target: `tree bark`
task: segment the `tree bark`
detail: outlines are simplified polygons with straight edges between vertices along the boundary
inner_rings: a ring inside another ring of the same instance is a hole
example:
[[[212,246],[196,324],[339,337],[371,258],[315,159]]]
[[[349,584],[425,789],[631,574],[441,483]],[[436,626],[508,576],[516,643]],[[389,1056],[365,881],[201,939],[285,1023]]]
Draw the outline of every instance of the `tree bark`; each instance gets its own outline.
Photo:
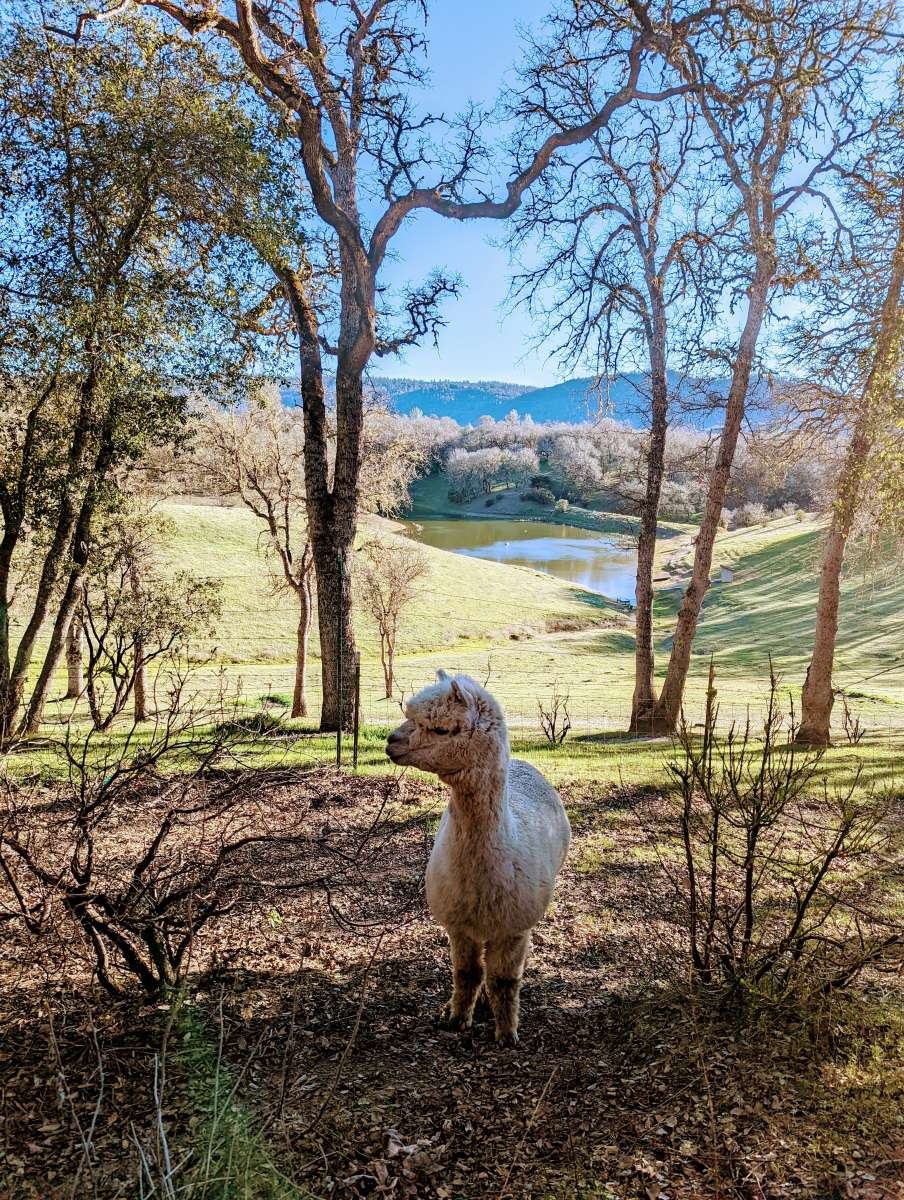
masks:
[[[299,618],[297,632],[296,673],[291,714],[293,718],[307,715],[306,669],[310,631],[312,622],[313,611],[310,579],[306,575],[301,584],[296,590],[299,606]]]
[[[702,522],[697,536],[691,578],[680,607],[666,677],[650,723],[651,733],[671,733],[676,729],[681,710],[694,637],[706,592],[709,588],[713,549],[738,439],[745,412],[746,400],[759,334],[765,316],[773,269],[760,261],[751,286],[745,323],[734,364],[717,458],[709,482]]]
[[[665,447],[668,417],[668,384],[665,353],[665,318],[664,305],[654,308],[650,347],[651,385],[651,424],[647,468],[646,491],[641,510],[638,538],[638,558],[635,592],[635,683],[629,731],[635,733],[650,732],[654,721],[656,702],[654,678],[653,621],[653,577],[659,506],[664,469]]]
[[[874,357],[864,388],[856,421],[839,480],[830,526],[823,549],[813,648],[802,691],[801,723],[795,738],[798,744],[822,747],[830,745],[832,709],[834,701],[833,665],[838,626],[841,576],[847,544],[862,491],[863,475],[872,445],[871,429],[876,406],[890,374],[900,360],[902,333],[902,289],[904,285],[904,196],[902,192],[897,243],[892,259],[890,281],[882,307]]]
[[[49,644],[36,682],[18,730],[21,735],[31,736],[37,733],[43,720],[43,715],[52,680],[62,659],[69,628],[80,597],[84,564],[76,562],[70,572],[65,591],[52,628]]]
[[[82,597],[83,579],[88,560],[92,525],[95,512],[99,484],[106,479],[113,457],[113,432],[116,420],[115,404],[111,404],[105,416],[89,481],[80,505],[71,541],[71,566],[63,597],[57,612],[43,664],[18,730],[22,734],[30,736],[38,731],[52,680],[62,657],[72,617]]]
[[[352,596],[348,559],[353,547],[357,517],[357,487],[363,424],[362,369],[339,360],[336,377],[337,439],[333,488],[329,487],[327,423],[317,317],[298,272],[284,270],[281,274],[291,301],[300,343],[300,370],[305,439],[304,448],[306,501],[310,539],[315,566],[322,679],[321,731],[335,731],[340,724],[350,730],[353,720],[354,684],[352,666],[356,650],[351,615]]]
[[[840,580],[853,506],[846,502],[834,512],[823,550],[820,573],[820,585],[813,648],[802,691],[802,706],[801,723],[795,737],[796,744],[827,747],[830,743],[830,726],[834,697],[832,683],[834,650],[837,633],[840,592]],[[851,474],[852,491],[859,493],[857,479],[866,457],[866,452],[857,464],[849,458],[844,473]]]
[[[66,649],[67,675],[67,686],[66,699],[76,699],[81,696],[84,687],[83,668],[83,640],[82,607],[80,600],[74,611],[67,636]]]
[[[5,640],[0,648],[0,746],[23,727],[17,723],[37,637],[46,618],[54,589],[57,583],[84,504],[84,495],[78,500],[78,485],[85,468],[93,416],[93,407],[99,383],[97,371],[91,367],[80,387],[79,409],[67,458],[66,477],[62,486],[59,512],[51,540],[43,561],[30,617],[23,631],[11,667],[8,637],[8,610],[5,604],[1,606],[3,618],[0,634]],[[0,583],[6,598],[9,566],[17,538],[5,538],[0,547]],[[50,676],[56,668],[71,615],[71,607],[65,614],[65,624],[61,625],[59,612],[55,628],[61,635],[38,708],[42,709]]]
[[[319,544],[312,538],[317,573],[322,655],[323,703],[320,726],[323,730],[352,729],[354,690],[351,668],[355,658],[356,646],[352,621],[352,599],[350,557],[353,550],[357,521],[357,481],[360,462],[360,434],[363,421],[363,394],[361,372],[346,372],[340,365],[336,378],[338,432],[335,459],[335,473],[327,520],[321,523]]]
[[[381,661],[383,669],[386,699],[392,699],[394,680],[394,666],[395,632],[386,630],[381,636]]]

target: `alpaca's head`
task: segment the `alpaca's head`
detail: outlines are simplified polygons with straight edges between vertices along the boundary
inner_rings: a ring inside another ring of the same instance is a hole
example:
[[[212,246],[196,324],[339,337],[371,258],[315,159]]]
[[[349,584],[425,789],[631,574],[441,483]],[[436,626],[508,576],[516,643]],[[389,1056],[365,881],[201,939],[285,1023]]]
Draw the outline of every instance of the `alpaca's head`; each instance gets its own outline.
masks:
[[[412,766],[450,780],[461,771],[495,766],[508,759],[508,740],[504,716],[498,702],[478,683],[466,675],[453,676],[439,669],[436,681],[414,696],[405,706],[406,720],[388,737],[386,754],[394,763]]]

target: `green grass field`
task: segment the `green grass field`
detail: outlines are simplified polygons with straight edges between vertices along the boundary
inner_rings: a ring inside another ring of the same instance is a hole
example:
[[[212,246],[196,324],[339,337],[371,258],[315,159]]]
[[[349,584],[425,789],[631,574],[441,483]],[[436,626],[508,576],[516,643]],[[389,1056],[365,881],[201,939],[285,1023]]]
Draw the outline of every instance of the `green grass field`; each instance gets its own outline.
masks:
[[[397,689],[409,693],[429,680],[438,666],[465,671],[488,683],[504,704],[521,752],[537,756],[557,778],[603,773],[630,782],[660,778],[668,743],[623,740],[633,685],[633,633],[626,609],[543,573],[424,547],[431,571],[422,593],[404,619],[397,662]],[[765,695],[770,653],[789,696],[798,697],[813,631],[820,524],[788,518],[750,529],[720,534],[714,561],[734,566],[734,581],[714,584],[707,596],[688,685],[687,708],[691,720],[699,720],[710,654],[716,667],[722,721],[743,720],[750,707],[756,714]],[[190,502],[162,505],[174,531],[167,558],[174,570],[187,568],[222,580],[223,613],[215,639],[195,646],[197,690],[211,697],[223,687],[253,709],[267,696],[287,696],[292,689],[295,616],[292,598],[274,593],[260,549],[258,525],[245,509]],[[894,571],[864,577],[854,572],[844,582],[836,679],[869,732],[858,752],[878,780],[893,777],[904,746],[904,653],[900,616],[904,603],[904,584]],[[363,740],[362,763],[367,769],[383,768],[382,731],[399,717],[399,699],[384,700],[377,638],[371,621],[359,610],[355,621],[362,659],[362,715],[376,729]],[[564,747],[551,752],[541,744],[536,705],[556,686],[569,693],[573,731]],[[680,591],[664,589],[656,597],[657,663],[664,670]],[[677,579],[693,554],[689,536],[677,529],[660,544],[660,560]],[[362,536],[380,535],[391,547],[402,527],[376,518],[364,518]],[[330,745],[312,736],[292,752],[301,759],[329,757]],[[320,668],[315,628],[309,672],[312,711],[317,712]],[[49,729],[69,715],[70,706],[57,700],[48,707]],[[853,751],[845,744],[826,761],[848,761]],[[56,695],[64,691],[61,671]]]

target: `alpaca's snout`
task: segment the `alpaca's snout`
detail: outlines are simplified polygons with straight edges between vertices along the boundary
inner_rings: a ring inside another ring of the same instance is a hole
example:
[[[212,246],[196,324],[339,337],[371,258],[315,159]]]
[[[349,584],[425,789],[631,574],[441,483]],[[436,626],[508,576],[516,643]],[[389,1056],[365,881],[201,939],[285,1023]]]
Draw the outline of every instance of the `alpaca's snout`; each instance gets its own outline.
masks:
[[[402,761],[409,747],[409,739],[411,722],[407,722],[391,733],[387,739],[386,748],[387,755],[390,760],[397,763]]]

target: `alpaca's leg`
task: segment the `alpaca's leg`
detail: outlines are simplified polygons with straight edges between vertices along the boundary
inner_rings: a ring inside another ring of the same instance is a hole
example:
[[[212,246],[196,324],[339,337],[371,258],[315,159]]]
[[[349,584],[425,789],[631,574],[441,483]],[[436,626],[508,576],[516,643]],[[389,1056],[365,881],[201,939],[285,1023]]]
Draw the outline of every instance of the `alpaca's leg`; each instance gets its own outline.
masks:
[[[483,950],[481,945],[467,936],[450,932],[449,936],[453,973],[453,996],[443,1009],[442,1020],[451,1028],[464,1029],[470,1027],[475,1004],[484,979]]]
[[[529,932],[487,944],[487,991],[496,1022],[496,1040],[510,1046],[518,1041],[519,996],[522,978],[530,944]]]

